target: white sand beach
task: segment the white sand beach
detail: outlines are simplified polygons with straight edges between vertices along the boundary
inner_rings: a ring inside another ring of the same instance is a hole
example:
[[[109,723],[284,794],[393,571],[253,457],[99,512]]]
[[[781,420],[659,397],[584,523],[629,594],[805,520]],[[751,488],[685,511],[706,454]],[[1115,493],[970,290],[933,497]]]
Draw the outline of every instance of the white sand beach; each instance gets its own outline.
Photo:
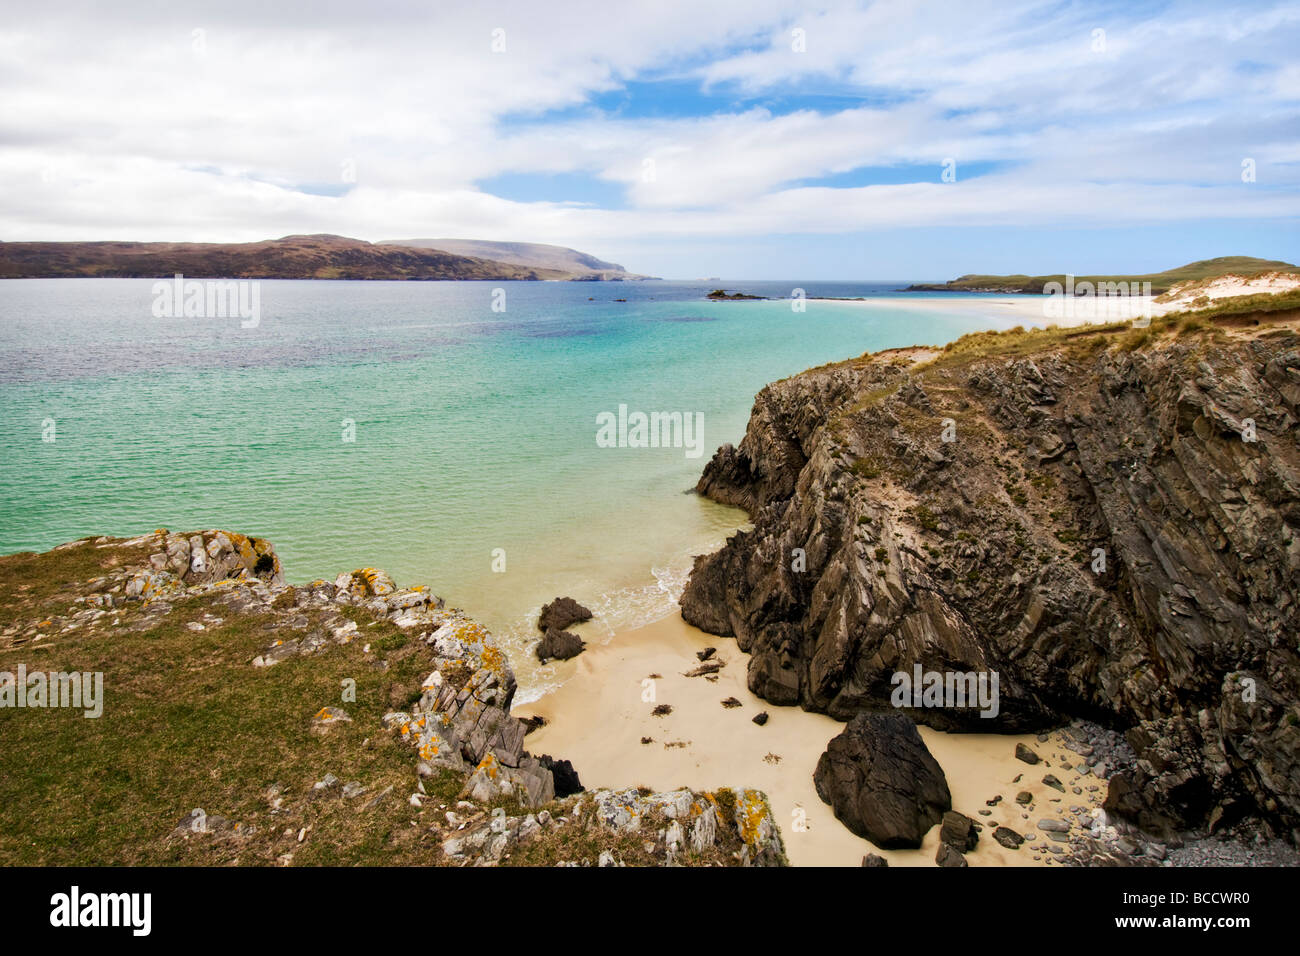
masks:
[[[732,639],[706,634],[674,616],[590,646],[574,660],[553,666],[567,679],[562,687],[517,712],[545,717],[547,724],[527,737],[528,751],[570,758],[587,788],[645,786],[658,790],[684,786],[707,788],[752,786],[767,792],[793,866],[859,866],[864,853],[886,856],[892,866],[933,866],[938,846],[939,827],[932,828],[920,850],[881,850],[847,830],[816,794],[812,775],[827,742],[844,727],[828,716],[770,704],[749,693],[745,685],[746,658]],[[1032,839],[1015,851],[993,842],[992,831],[1000,823],[1030,838],[1037,820],[1072,806],[1096,807],[1104,796],[1104,783],[1093,793],[1063,795],[1041,783],[1044,774],[1054,772],[1069,786],[1075,775],[1059,769],[1060,735],[1040,744],[1034,735],[948,734],[921,727],[922,736],[947,776],[955,808],[985,825],[977,848],[966,856],[970,865],[1045,865],[1056,857],[1031,850]],[[684,675],[700,664],[695,653],[711,645],[724,665],[714,681]],[[1017,742],[1033,747],[1045,761],[1032,767],[1013,757]],[[1029,811],[1014,801],[1022,789],[1035,795]],[[770,717],[764,726],[753,724],[753,717],[764,710]],[[652,712],[663,703],[673,712],[656,718]],[[727,708],[721,702],[734,697],[742,706]],[[647,693],[647,678],[653,681],[653,700]],[[801,812],[807,828],[795,828]],[[986,802],[999,796],[1003,799],[991,808]]]
[[[1280,293],[1300,288],[1300,275],[1286,272],[1272,272],[1252,276],[1226,275],[1207,280],[1179,283],[1162,296],[1096,297],[1077,297],[1073,300],[1041,295],[950,294],[924,296],[867,297],[860,299],[814,299],[819,306],[824,304],[972,314],[987,317],[995,330],[1017,326],[1066,327],[1126,320],[1145,315],[1157,316],[1203,306],[1192,303],[1202,297],[1210,303],[1237,296]]]
[[[1149,313],[1156,316],[1186,308],[1184,304],[1169,302],[1156,302],[1154,297],[1134,296],[1119,300],[1077,298],[1072,302],[1050,296],[1001,296],[989,294],[952,295],[913,297],[870,297],[848,300],[832,299],[814,301],[815,306],[863,307],[978,315],[989,319],[989,329],[1001,330],[1017,326],[1034,327],[1069,327],[1126,320]],[[1055,305],[1064,305],[1064,314],[1053,315],[1048,312],[1055,298]]]

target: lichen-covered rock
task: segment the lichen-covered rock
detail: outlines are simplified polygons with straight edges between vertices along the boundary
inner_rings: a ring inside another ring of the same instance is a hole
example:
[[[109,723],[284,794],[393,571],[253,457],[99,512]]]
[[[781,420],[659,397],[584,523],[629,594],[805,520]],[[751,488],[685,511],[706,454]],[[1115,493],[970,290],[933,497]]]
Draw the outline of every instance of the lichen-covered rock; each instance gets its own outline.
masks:
[[[311,731],[316,734],[321,735],[327,734],[331,731],[344,724],[351,723],[353,719],[340,707],[326,706],[320,709],[313,717],[311,721]]]
[[[601,791],[563,798],[536,815],[510,815],[498,810],[444,840],[442,850],[449,861],[462,865],[495,865],[522,857],[527,861],[590,866],[652,865],[665,866],[691,865],[774,866],[785,865],[784,847],[765,797],[755,790],[741,790],[649,792],[635,789]],[[563,854],[565,845],[598,848],[589,855],[557,860],[548,859],[551,853]],[[552,843],[543,857],[532,856],[546,840]],[[474,783],[490,793],[492,787],[482,778]]]

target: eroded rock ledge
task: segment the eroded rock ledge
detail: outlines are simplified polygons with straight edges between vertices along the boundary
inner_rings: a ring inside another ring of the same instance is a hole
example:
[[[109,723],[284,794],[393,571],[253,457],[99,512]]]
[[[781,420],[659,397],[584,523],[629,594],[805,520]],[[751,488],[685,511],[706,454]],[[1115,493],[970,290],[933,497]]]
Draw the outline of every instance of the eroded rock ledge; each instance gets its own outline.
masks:
[[[1230,331],[1167,324],[1139,332],[1118,328],[970,336],[943,350],[900,350],[809,371],[765,388],[757,397],[744,440],[719,449],[697,485],[700,494],[747,509],[755,526],[697,562],[681,601],[684,619],[714,634],[734,635],[749,659],[749,689],[774,703],[801,706],[847,720],[857,713],[888,710],[895,671],[998,671],[1001,710],[988,720],[975,709],[905,708],[916,721],[949,730],[1036,730],[1076,715],[1126,730],[1139,760],[1112,780],[1107,806],[1153,830],[1227,824],[1244,814],[1260,814],[1293,831],[1300,823],[1300,676],[1296,640],[1300,591],[1300,448],[1300,343],[1293,314],[1266,326]]]

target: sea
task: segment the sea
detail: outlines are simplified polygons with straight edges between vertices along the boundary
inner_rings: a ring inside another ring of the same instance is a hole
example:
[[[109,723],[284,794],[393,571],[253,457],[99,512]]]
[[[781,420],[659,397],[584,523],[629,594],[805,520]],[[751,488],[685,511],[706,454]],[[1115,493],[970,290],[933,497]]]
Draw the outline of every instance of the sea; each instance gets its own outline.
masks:
[[[365,566],[387,569],[400,586],[424,584],[489,627],[510,652],[525,703],[555,686],[555,671],[532,658],[538,609],[554,596],[570,595],[596,612],[583,636],[595,641],[673,613],[694,555],[713,550],[747,521],[744,514],[691,493],[717,446],[741,441],[755,395],[765,384],[818,365],[889,347],[942,343],[995,323],[966,309],[908,310],[893,303],[909,281],[865,282],[715,280],[610,282],[257,281],[257,321],[161,308],[155,279],[11,279],[0,283],[0,553],[43,549],[88,535],[133,535],[153,530],[232,529],[272,540],[291,583],[301,583]],[[705,297],[715,287],[772,298],[715,302]],[[818,297],[880,298],[870,305]]]

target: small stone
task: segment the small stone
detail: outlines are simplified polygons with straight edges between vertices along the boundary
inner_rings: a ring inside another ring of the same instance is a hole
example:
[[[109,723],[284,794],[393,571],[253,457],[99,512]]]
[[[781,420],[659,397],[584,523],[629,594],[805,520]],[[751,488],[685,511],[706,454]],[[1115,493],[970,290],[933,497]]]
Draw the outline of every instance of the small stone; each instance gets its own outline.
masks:
[[[1066,792],[1064,786],[1058,778],[1051,774],[1046,774],[1042,780],[1043,784],[1056,790],[1062,793]]]
[[[1024,837],[1016,831],[1006,827],[999,826],[993,833],[993,839],[1005,848],[1016,850],[1024,843]]]
[[[1015,750],[1015,758],[1031,765],[1038,763],[1040,759],[1039,755],[1023,743],[1017,743]]]
[[[753,717],[752,722],[760,726],[764,725],[769,721],[769,712],[763,711]]]
[[[936,856],[936,863],[942,867],[966,867],[969,865],[964,856],[958,850],[946,843],[941,843]]]

